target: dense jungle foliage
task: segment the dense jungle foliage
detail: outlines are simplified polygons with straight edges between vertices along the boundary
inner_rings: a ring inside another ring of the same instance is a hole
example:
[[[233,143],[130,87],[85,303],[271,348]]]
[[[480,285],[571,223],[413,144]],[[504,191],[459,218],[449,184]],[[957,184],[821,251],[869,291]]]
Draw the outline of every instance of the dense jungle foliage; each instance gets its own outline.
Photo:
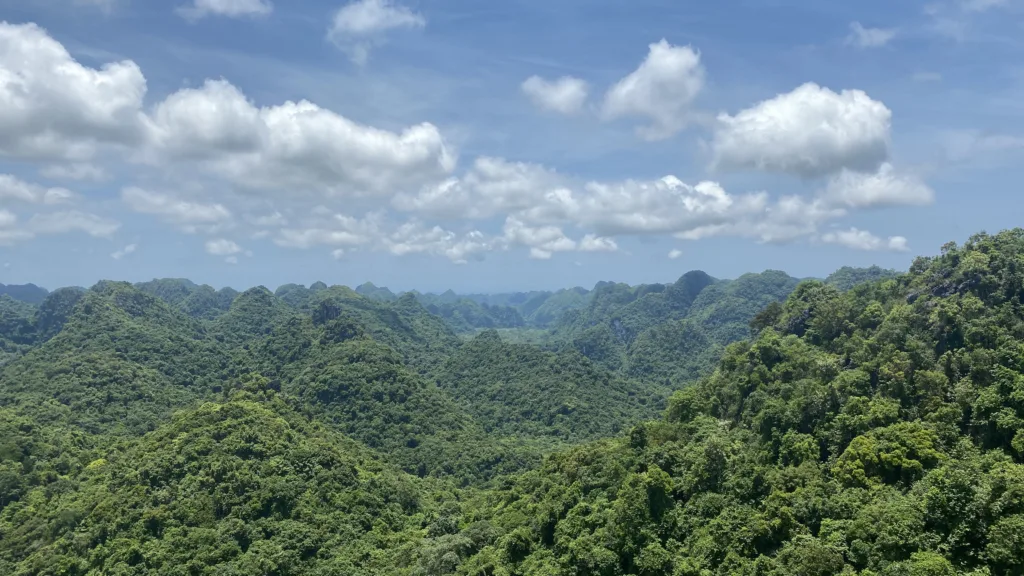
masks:
[[[773,270],[724,282],[694,271],[665,286],[601,283],[593,289],[488,296],[399,294],[374,286],[286,285],[273,292],[259,286],[241,293],[170,279],[38,292],[5,285],[0,301],[0,575],[401,575],[530,576],[777,575],[1024,575],[1024,229],[944,245],[939,256],[918,258],[904,275],[881,269],[841,269],[824,281],[795,279]]]

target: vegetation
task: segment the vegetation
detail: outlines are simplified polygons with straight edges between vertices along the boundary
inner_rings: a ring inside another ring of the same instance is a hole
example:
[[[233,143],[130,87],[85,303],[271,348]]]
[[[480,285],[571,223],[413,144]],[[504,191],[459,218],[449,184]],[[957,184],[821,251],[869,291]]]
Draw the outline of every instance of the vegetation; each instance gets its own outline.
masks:
[[[602,369],[571,348],[557,353],[546,352],[532,345],[503,342],[496,331],[479,334],[450,357],[437,377],[438,384],[460,402],[489,432],[550,438],[573,442],[615,435],[636,421],[654,416],[664,408],[664,390],[646,388]]]
[[[478,297],[406,293],[389,298],[375,287],[282,286],[274,293],[260,286],[237,295],[175,279],[137,285],[105,281],[87,290],[59,289],[35,304],[0,295],[0,575],[348,575],[579,576],[832,575],[1020,575],[1024,566],[1024,229],[944,245],[940,256],[917,259],[907,274],[845,268],[826,280],[799,281],[774,270],[722,282],[696,271],[669,285],[600,284],[592,291]],[[515,311],[523,324],[479,331],[477,311]],[[562,312],[549,331],[532,324],[535,312],[561,298]]]
[[[825,283],[832,285],[842,291],[846,291],[851,289],[855,286],[863,283],[872,282],[895,277],[899,274],[897,271],[876,266],[865,268],[843,267],[830,275],[826,278]]]
[[[731,345],[713,375],[673,395],[664,420],[641,424],[620,440],[582,447],[550,458],[540,470],[528,472],[467,506],[464,521],[486,521],[498,528],[495,540],[478,553],[460,556],[460,574],[1021,574],[1024,568],[1024,405],[1021,401],[1024,340],[1024,229],[992,236],[976,235],[964,246],[947,245],[940,257],[918,259],[908,275],[858,287],[846,293],[819,281],[806,282],[783,304],[758,318],[756,339]]]
[[[33,284],[21,285],[8,285],[0,284],[0,297],[5,295],[15,300],[35,305],[41,304],[49,293],[46,289],[40,287]]]

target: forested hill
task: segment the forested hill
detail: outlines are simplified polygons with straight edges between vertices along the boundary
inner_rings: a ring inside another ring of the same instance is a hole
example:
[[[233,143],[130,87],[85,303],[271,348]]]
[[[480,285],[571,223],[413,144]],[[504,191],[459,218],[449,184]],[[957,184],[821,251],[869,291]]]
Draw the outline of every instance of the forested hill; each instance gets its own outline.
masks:
[[[38,305],[45,299],[49,292],[45,289],[32,284],[20,285],[8,285],[0,284],[0,297],[5,295],[15,300],[31,304]]]
[[[530,301],[480,302],[448,293],[432,303],[416,293],[387,296],[321,283],[232,291],[174,279],[55,290],[37,305],[0,295],[0,575],[186,574],[359,575],[782,575],[1024,574],[1024,413],[1020,385],[1024,380],[1024,230],[944,246],[941,256],[917,259],[907,275],[876,269],[843,269],[824,281],[802,281],[772,270],[724,282],[694,271],[667,285],[600,284],[593,290],[561,293],[576,309],[561,314],[538,345],[514,341],[517,332],[538,332],[527,325],[461,335],[439,307],[469,301],[486,310],[508,308],[522,315]]]
[[[543,467],[464,506],[464,523],[485,521],[501,529],[491,544],[479,552],[459,556],[462,574],[545,574],[1016,575],[1024,570],[1024,229],[993,235],[976,235],[965,246],[945,245],[941,257],[917,259],[907,275],[857,287],[846,293],[818,281],[805,282],[780,306],[773,306],[757,318],[755,339],[731,345],[712,376],[675,394],[663,420],[641,424],[619,440],[579,448],[548,459]]]

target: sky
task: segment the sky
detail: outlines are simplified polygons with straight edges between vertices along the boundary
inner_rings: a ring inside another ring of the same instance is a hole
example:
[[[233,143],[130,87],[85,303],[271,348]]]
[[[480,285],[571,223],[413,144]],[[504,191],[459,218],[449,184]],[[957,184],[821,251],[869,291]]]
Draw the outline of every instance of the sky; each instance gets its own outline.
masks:
[[[348,3],[314,0],[0,0],[0,282],[88,286],[98,281],[183,277],[220,287],[374,283],[400,290],[488,292],[591,286],[597,281],[666,282],[697,268],[722,279],[775,268],[799,277],[824,276],[843,265],[907,268],[916,256],[936,254],[943,243],[1021,225],[1024,215],[1018,184],[1024,173],[1024,0],[877,1],[727,0],[716,2],[569,0],[358,0]]]

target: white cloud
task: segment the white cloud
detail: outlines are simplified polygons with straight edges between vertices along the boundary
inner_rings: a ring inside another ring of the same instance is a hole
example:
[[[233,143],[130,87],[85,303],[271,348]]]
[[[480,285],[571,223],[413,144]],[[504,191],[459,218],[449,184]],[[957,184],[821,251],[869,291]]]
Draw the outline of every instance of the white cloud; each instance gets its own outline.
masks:
[[[555,215],[561,213],[566,218],[580,225],[595,229],[598,233],[606,236],[640,234],[676,233],[716,224],[732,221],[745,215],[763,212],[766,200],[764,194],[751,194],[740,196],[731,196],[716,182],[701,182],[694,186],[684,183],[673,175],[651,182],[629,180],[613,184],[593,182],[587,184],[581,193],[558,197],[556,206],[549,207],[548,214]]]
[[[250,215],[246,215],[246,220],[252,225],[260,227],[279,227],[286,226],[288,222],[287,218],[279,212],[273,212],[275,213],[260,216]]]
[[[481,258],[483,254],[501,246],[501,242],[486,238],[482,232],[474,230],[460,236],[456,233],[438,226],[431,227],[417,221],[410,221],[400,226],[393,232],[383,239],[383,248],[392,254],[400,256],[410,254],[427,254],[445,257],[455,263],[464,264],[469,260]]]
[[[509,216],[506,220],[504,227],[504,240],[509,243],[525,246],[530,249],[530,257],[536,259],[550,259],[554,252],[572,251],[577,249],[577,243],[566,236],[559,227],[551,226],[531,226],[514,217]]]
[[[64,188],[48,188],[23,181],[11,175],[0,174],[0,200],[10,199],[30,203],[53,205],[66,203],[70,202],[76,198],[76,194]]]
[[[45,166],[40,170],[40,174],[46,178],[58,180],[71,180],[80,181],[85,180],[98,181],[102,180],[106,177],[106,173],[104,169],[94,164],[83,162],[78,163],[64,164],[56,164]]]
[[[225,81],[207,81],[202,88],[181,90],[159,105],[154,113],[156,162],[161,158],[198,160],[205,169],[236,184],[250,188],[298,194],[312,192],[352,195],[391,194],[398,188],[434,180],[447,174],[453,169],[456,161],[436,127],[428,122],[395,133],[359,124],[307,101],[285,103],[280,106],[257,108],[236,88]]]
[[[359,219],[343,214],[324,215],[316,214],[314,219],[306,223],[304,227],[287,228],[280,230],[274,241],[281,246],[295,248],[308,248],[320,245],[351,248],[369,244],[383,235],[380,216],[375,214]]]
[[[898,174],[890,163],[884,163],[875,174],[867,174],[845,170],[831,179],[825,192],[826,198],[840,205],[855,208],[885,207],[905,205],[918,206],[931,204],[934,199],[934,191],[916,176]]]
[[[542,109],[568,115],[576,114],[581,110],[588,96],[589,90],[588,84],[583,80],[567,76],[553,81],[547,81],[538,76],[533,76],[522,82],[521,89],[534,105]]]
[[[268,0],[193,0],[192,4],[178,8],[177,12],[184,18],[194,20],[213,15],[223,16],[233,18],[263,16],[269,15],[273,10],[273,4]]]
[[[144,124],[141,110],[147,82],[137,65],[130,61],[108,63],[98,70],[83,66],[73,59],[66,49],[35,24],[18,25],[0,22],[0,155],[32,160],[84,160],[92,157],[100,144],[136,144],[142,141]]]
[[[122,190],[121,200],[136,212],[159,216],[165,220],[181,227],[188,232],[193,232],[202,227],[213,229],[230,221],[232,217],[231,212],[224,206],[220,204],[208,204],[192,202],[176,198],[170,195],[141,189],[136,187],[129,187]]]
[[[372,46],[381,43],[383,34],[394,29],[408,29],[423,28],[426,24],[426,18],[404,6],[397,4],[390,0],[357,0],[342,7],[335,13],[326,37],[339,48],[347,52],[354,63],[361,66],[366,64]]]
[[[863,48],[870,48],[886,46],[898,33],[895,29],[866,28],[859,22],[854,21],[850,25],[851,33],[847,39],[847,43]]]
[[[790,92],[764,101],[733,116],[720,114],[712,145],[714,157],[713,167],[726,170],[752,169],[795,174],[806,177],[824,176],[845,169],[861,171],[875,171],[889,156],[891,112],[883,103],[873,100],[860,90],[844,90],[838,93],[809,82]]]
[[[901,236],[893,236],[884,240],[867,231],[854,228],[847,230],[827,233],[821,236],[822,242],[840,245],[852,249],[868,251],[908,251],[907,240]]]
[[[502,212],[517,212],[541,204],[547,194],[556,194],[565,184],[565,179],[545,167],[535,164],[508,161],[500,158],[481,157],[476,159],[473,167],[460,178],[451,178],[436,184],[426,186],[416,195],[400,193],[393,198],[392,205],[400,210],[411,211],[442,218],[484,219]]]
[[[396,4],[389,0],[357,0],[344,6],[335,13],[331,30],[332,34],[357,35],[369,35],[397,28],[415,28],[425,26],[426,22],[425,18],[406,7]]]
[[[787,243],[816,233],[819,227],[826,222],[846,215],[846,209],[831,206],[821,199],[808,200],[796,195],[782,197],[773,202],[768,201],[767,195],[761,195],[762,204],[760,209],[737,214],[721,223],[691,227],[675,234],[678,239],[693,240],[718,236],[728,236],[752,238],[761,243]]]
[[[225,262],[229,264],[234,265],[238,263],[238,258],[235,256],[230,256],[225,258]]]
[[[111,254],[111,257],[116,260],[120,260],[126,256],[131,254],[135,252],[137,248],[137,244],[129,244],[121,249],[116,251]]]
[[[683,256],[683,252],[681,250],[677,249],[672,249],[668,254],[668,258],[674,260],[678,259]]]
[[[643,117],[651,120],[651,125],[638,129],[638,134],[649,141],[668,138],[684,128],[692,119],[691,109],[694,100],[704,86],[705,71],[700,61],[700,55],[690,47],[672,46],[664,39],[649,46],[649,54],[639,68],[610,88],[605,97],[602,113],[604,118],[608,120],[624,117]]]
[[[243,252],[243,248],[233,241],[221,238],[219,239],[213,239],[206,242],[205,245],[206,252],[215,256],[231,256]]]
[[[587,234],[579,241],[578,250],[585,252],[613,252],[618,251],[618,245],[615,240],[610,238],[597,236],[593,234]]]
[[[332,257],[336,260],[340,260],[344,257],[346,253],[344,249],[338,248],[340,249],[336,249],[331,252]]]
[[[321,228],[312,228],[296,229],[282,229],[274,242],[282,246],[297,248],[307,248],[318,245],[338,246],[336,245],[355,246],[369,242],[370,238],[357,232],[345,230],[336,230]]]
[[[267,126],[260,116],[260,110],[253,105],[238,88],[223,80],[207,80],[201,88],[181,90],[170,95],[157,106],[152,117],[154,125],[153,144],[164,155],[177,159],[183,158],[201,160],[221,154],[245,154],[256,153],[267,136]]]
[[[745,215],[761,213],[765,210],[766,196],[762,193],[731,196],[715,182],[702,182],[692,187],[671,176],[653,181],[593,182],[581,183],[536,164],[515,163],[495,158],[482,158],[461,178],[453,178],[437,186],[428,187],[415,196],[398,195],[392,203],[398,209],[443,218],[486,219],[501,214],[514,216],[521,222],[541,225],[568,224],[593,230],[602,236],[641,234],[674,233],[734,220]]]
[[[38,235],[61,234],[75,232],[82,232],[94,237],[110,238],[120,227],[120,223],[89,213],[74,211],[35,214],[23,226],[18,226],[18,218],[14,213],[0,208],[0,245],[8,246],[21,241],[29,240]]]
[[[36,214],[27,223],[28,231],[34,234],[62,234],[76,231],[85,233],[94,237],[111,237],[120,227],[120,223],[94,214],[77,211],[65,211],[52,213]]]

